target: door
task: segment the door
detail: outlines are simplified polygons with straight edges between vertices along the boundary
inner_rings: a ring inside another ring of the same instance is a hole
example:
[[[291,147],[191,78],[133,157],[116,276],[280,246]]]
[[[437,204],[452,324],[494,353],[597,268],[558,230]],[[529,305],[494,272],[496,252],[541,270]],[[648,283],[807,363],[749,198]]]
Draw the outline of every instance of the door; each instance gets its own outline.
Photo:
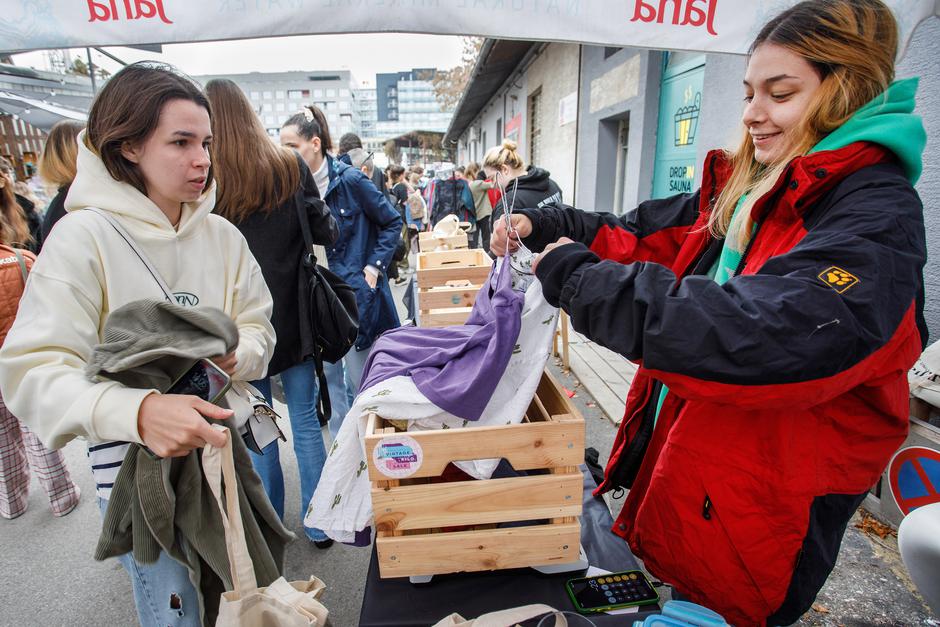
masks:
[[[700,54],[680,53],[668,53],[662,79],[656,154],[652,197],[660,198],[682,193],[692,192],[696,164],[698,125],[702,102],[705,56]]]

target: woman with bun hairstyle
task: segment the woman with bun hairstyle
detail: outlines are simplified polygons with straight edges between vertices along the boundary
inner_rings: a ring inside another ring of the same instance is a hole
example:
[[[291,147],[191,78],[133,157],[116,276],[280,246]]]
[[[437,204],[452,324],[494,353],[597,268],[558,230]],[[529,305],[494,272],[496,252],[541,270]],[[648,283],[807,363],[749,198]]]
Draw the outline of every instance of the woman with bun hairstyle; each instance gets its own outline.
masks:
[[[206,84],[206,93],[213,112],[211,153],[217,187],[215,212],[232,222],[244,236],[261,269],[273,299],[272,321],[278,340],[265,377],[252,382],[271,404],[271,375],[280,374],[288,407],[293,444],[300,476],[302,517],[319,480],[326,454],[316,410],[317,382],[313,353],[315,338],[307,337],[309,325],[302,325],[300,319],[300,288],[303,278],[301,264],[306,249],[297,212],[306,214],[314,244],[331,245],[338,235],[337,225],[320,196],[312,174],[300,155],[271,141],[247,98],[235,83],[226,79],[213,79]],[[279,458],[279,441],[275,440],[264,449],[261,455],[251,452],[254,465],[279,516],[284,516],[284,479]],[[306,535],[319,548],[326,548],[333,543],[319,530],[305,528]]]
[[[47,186],[56,188],[57,192],[47,207],[42,221],[42,242],[47,239],[55,223],[65,215],[65,201],[70,186],[76,175],[76,163],[78,151],[77,138],[86,125],[82,122],[71,120],[62,120],[53,125],[45,144],[39,163],[39,176]]]
[[[339,238],[326,252],[329,268],[355,289],[359,315],[359,335],[354,346],[344,359],[352,385],[352,394],[356,395],[367,356],[374,341],[384,331],[399,326],[400,322],[388,283],[387,275],[402,227],[402,219],[383,194],[361,171],[335,159],[328,153],[331,143],[328,126],[323,112],[315,106],[308,106],[303,111],[292,116],[283,125],[280,132],[281,144],[298,151],[310,167],[322,196],[339,225]]]
[[[492,216],[494,221],[504,214],[504,202],[512,208],[537,208],[551,204],[559,204],[563,202],[562,191],[550,177],[550,172],[533,165],[528,166],[519,154],[517,143],[509,139],[504,139],[501,145],[491,148],[484,157],[483,168],[486,175],[502,193],[500,200],[493,209]]]
[[[522,244],[541,253],[534,268],[548,301],[567,310],[577,331],[641,364],[628,395],[626,410],[599,492],[630,489],[614,528],[654,575],[738,625],[789,625],[807,611],[833,568],[846,525],[907,434],[909,417],[907,374],[928,339],[923,313],[926,246],[922,204],[913,186],[920,176],[926,136],[920,117],[913,114],[918,79],[893,80],[898,38],[895,16],[880,0],[820,0],[797,3],[764,25],[750,48],[743,86],[742,140],[734,151],[712,151],[704,161],[702,187],[694,193],[647,201],[623,217],[565,207],[525,208],[512,216],[515,237],[508,239],[505,221],[498,222],[492,247],[499,255]]]
[[[92,381],[84,375],[95,346],[101,342],[105,321],[113,311],[141,299],[164,301],[164,293],[135,250],[107,218],[119,224],[152,264],[182,306],[214,307],[231,317],[238,331],[237,348],[212,360],[236,382],[263,378],[276,339],[270,321],[273,303],[261,271],[241,233],[228,221],[213,213],[216,189],[211,177],[209,148],[212,138],[209,103],[197,84],[170,66],[143,61],[122,68],[102,87],[90,109],[86,131],[79,137],[77,171],[66,201],[67,215],[59,221],[33,268],[15,320],[0,351],[0,389],[10,410],[54,450],[77,437],[86,438],[101,511],[105,512],[130,442],[143,445],[158,457],[183,457],[208,443],[222,448],[229,436],[214,429],[206,419],[228,420],[233,413],[196,396],[160,393],[157,389],[130,388],[116,381]],[[154,563],[139,562],[130,551],[119,558],[131,577],[139,621],[144,626],[200,626],[202,608],[187,567],[162,550]]]

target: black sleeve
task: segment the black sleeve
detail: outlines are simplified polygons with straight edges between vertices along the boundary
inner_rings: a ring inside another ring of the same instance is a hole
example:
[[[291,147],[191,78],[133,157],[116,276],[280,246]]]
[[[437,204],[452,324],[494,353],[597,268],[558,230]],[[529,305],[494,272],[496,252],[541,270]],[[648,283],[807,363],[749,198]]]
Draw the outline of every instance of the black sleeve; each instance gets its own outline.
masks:
[[[307,214],[310,224],[313,243],[323,245],[331,245],[337,240],[339,233],[337,224],[325,202],[321,198],[314,177],[306,163],[299,157],[301,180],[300,199]]]

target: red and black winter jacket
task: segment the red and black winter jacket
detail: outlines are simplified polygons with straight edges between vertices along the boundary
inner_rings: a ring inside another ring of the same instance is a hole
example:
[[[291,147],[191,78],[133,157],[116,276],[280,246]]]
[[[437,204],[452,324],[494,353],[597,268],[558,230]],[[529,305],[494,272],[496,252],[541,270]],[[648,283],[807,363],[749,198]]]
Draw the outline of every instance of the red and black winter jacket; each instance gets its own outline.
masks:
[[[721,286],[705,275],[722,249],[704,227],[715,200],[731,172],[722,153],[711,153],[705,163],[703,187],[693,194],[648,201],[623,218],[560,206],[520,211],[533,219],[533,235],[523,242],[535,251],[564,235],[580,242],[555,249],[536,268],[547,299],[569,312],[575,330],[640,364],[599,493],[622,487],[631,490],[612,531],[625,538],[652,573],[737,624],[790,624],[807,610],[832,569],[847,522],[909,429],[906,372],[926,345],[922,271],[927,255],[921,202],[891,153],[874,144],[859,143],[794,159],[773,189],[753,206],[756,231],[733,278]],[[654,427],[655,408],[662,384],[670,389]]]

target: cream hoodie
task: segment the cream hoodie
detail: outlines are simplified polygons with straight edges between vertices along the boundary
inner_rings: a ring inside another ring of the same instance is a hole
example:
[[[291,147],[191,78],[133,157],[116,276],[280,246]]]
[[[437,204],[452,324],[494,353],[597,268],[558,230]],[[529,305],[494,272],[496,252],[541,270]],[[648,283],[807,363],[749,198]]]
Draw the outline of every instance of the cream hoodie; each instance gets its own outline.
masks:
[[[195,202],[184,204],[178,233],[152,201],[128,184],[116,182],[79,137],[78,173],[66,201],[67,215],[58,222],[33,268],[15,321],[0,351],[0,387],[5,404],[51,448],[58,449],[78,435],[93,442],[118,441],[142,443],[136,426],[139,404],[153,390],[131,389],[114,382],[90,382],[84,375],[85,365],[99,339],[109,312],[133,300],[164,297],[161,289],[134,252],[103,217],[82,209],[92,206],[112,214],[144,250],[181,305],[217,307],[231,316],[239,329],[238,364],[233,380],[261,379],[274,349],[275,333],[270,321],[272,299],[259,267],[240,232],[226,219],[211,213],[215,202],[214,185]]]

